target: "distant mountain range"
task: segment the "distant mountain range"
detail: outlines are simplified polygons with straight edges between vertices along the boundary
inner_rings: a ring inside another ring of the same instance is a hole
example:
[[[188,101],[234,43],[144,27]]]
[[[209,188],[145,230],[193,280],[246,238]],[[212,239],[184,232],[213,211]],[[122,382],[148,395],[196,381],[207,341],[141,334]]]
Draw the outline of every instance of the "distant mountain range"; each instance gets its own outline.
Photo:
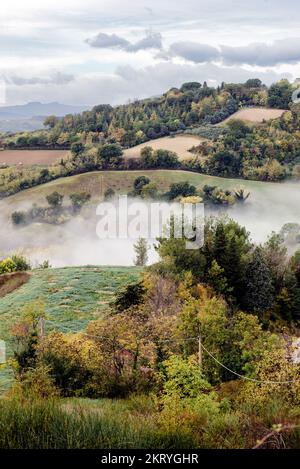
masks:
[[[76,114],[88,109],[88,106],[76,106],[63,104],[56,102],[48,103],[30,102],[23,105],[6,106],[0,107],[0,131],[5,132],[25,131],[43,128],[43,122],[45,118],[50,115],[55,115],[59,117],[69,114]]]

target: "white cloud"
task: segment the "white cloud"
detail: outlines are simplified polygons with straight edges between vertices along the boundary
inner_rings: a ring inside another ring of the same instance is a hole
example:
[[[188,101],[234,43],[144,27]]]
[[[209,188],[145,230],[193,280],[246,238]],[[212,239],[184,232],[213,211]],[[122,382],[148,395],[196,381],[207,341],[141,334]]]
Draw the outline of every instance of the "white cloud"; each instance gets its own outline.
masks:
[[[112,34],[98,33],[95,37],[86,39],[86,41],[91,47],[100,48],[113,48],[126,49],[130,45],[129,41],[128,41],[121,37],[115,34]]]
[[[220,55],[220,53],[218,49],[207,44],[202,44],[194,42],[182,41],[171,44],[169,51],[170,54],[179,56],[189,61],[196,63],[201,63],[210,61],[218,59]]]
[[[130,52],[135,52],[140,50],[153,49],[161,49],[162,47],[162,37],[160,33],[154,33],[150,31],[150,32],[147,33],[145,37],[134,43],[129,45],[126,50]]]
[[[73,75],[60,72],[55,72],[54,74],[47,76],[39,76],[27,77],[15,75],[7,76],[5,78],[5,82],[8,84],[12,84],[17,86],[30,85],[38,85],[36,84],[47,85],[51,84],[60,85],[64,85],[69,83],[75,79]]]
[[[123,50],[129,52],[136,52],[140,50],[153,49],[162,49],[162,38],[160,33],[154,33],[150,31],[146,32],[146,36],[140,39],[139,41],[132,43],[125,39],[115,34],[111,34],[99,33],[94,37],[86,39],[86,41],[91,47],[103,49],[118,49]]]
[[[195,63],[201,63],[211,61],[221,61],[226,65],[248,65],[266,67],[275,66],[281,64],[294,64],[300,62],[300,38],[286,38],[288,39],[277,40],[270,44],[266,43],[251,43],[247,45],[239,46],[231,46],[225,45],[219,46],[219,49],[208,44],[203,44],[195,42],[183,41],[177,42],[170,45],[169,50],[165,52],[165,57],[169,58],[173,56],[177,56]]]
[[[237,47],[227,46],[221,46],[221,54],[224,62],[231,65],[236,64],[245,64],[263,66],[274,66],[280,64],[296,63],[300,61],[300,38],[289,38],[275,41],[271,44],[261,43],[252,43],[246,46]]]

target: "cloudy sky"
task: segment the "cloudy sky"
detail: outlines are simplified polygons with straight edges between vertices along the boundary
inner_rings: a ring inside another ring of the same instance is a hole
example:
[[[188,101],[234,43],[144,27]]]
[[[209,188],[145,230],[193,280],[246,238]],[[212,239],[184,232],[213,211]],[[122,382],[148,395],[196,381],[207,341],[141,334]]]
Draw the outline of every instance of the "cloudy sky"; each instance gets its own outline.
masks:
[[[1,5],[0,16],[0,74],[6,85],[6,104],[19,104],[30,101],[50,102],[55,101],[72,104],[123,103],[133,99],[159,94],[172,86],[178,86],[185,81],[196,80],[214,85],[222,81],[244,81],[249,77],[260,77],[267,85],[282,77],[293,79],[300,76],[300,0],[187,0],[183,1],[165,0],[42,0],[10,0]]]

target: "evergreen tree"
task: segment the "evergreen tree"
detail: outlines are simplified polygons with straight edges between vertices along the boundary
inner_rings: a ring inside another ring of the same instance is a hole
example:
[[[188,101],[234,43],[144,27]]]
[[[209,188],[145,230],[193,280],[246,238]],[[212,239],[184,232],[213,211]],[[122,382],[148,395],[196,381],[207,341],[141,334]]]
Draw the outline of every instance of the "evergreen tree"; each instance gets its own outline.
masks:
[[[270,308],[274,299],[274,290],[272,282],[272,276],[269,268],[264,259],[261,248],[257,247],[254,251],[251,260],[246,268],[245,277],[245,292],[243,300],[244,306],[247,311],[262,313]]]
[[[134,250],[136,254],[136,257],[134,262],[136,266],[144,266],[147,264],[148,258],[148,250],[149,248],[147,242],[144,238],[139,238],[135,245],[134,246]]]
[[[244,273],[244,267],[243,263],[242,254],[239,249],[238,241],[236,237],[237,236],[233,236],[229,241],[226,254],[226,261],[225,274],[227,278],[229,285],[233,288],[233,293],[238,299],[241,287],[241,285]]]
[[[219,266],[216,260],[213,260],[211,267],[208,272],[207,278],[208,282],[214,289],[217,293],[223,294],[225,295],[231,293],[232,289],[228,285],[227,279],[225,278],[224,273],[224,269]]]
[[[239,302],[241,285],[244,274],[244,267],[243,256],[247,248],[247,235],[240,232],[240,227],[232,222],[227,223],[227,224],[221,221],[216,228],[214,240],[213,258],[222,269],[223,271],[223,275],[227,282],[232,295],[236,297]]]
[[[223,222],[219,222],[216,228],[214,244],[213,256],[216,261],[221,268],[226,269],[228,263],[227,254],[227,239]]]

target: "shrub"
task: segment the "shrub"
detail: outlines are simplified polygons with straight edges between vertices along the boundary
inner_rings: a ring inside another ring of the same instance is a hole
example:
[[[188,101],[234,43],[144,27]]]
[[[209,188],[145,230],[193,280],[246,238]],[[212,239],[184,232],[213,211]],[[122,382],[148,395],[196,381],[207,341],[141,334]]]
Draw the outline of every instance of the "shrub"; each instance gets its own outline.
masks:
[[[54,380],[50,375],[50,367],[40,364],[36,368],[32,368],[27,371],[23,376],[18,378],[12,388],[11,393],[12,396],[17,397],[24,399],[46,399],[56,397],[58,397],[59,393],[58,389],[55,387]]]
[[[79,142],[76,142],[71,145],[71,153],[75,156],[77,156],[84,152],[84,146],[83,144]]]
[[[154,183],[151,183],[147,184],[142,187],[141,192],[140,194],[142,198],[147,199],[153,199],[157,197],[158,192],[157,185]]]
[[[56,191],[51,194],[45,197],[49,205],[53,208],[57,208],[62,206],[64,196]]]
[[[107,200],[113,198],[115,196],[115,192],[112,188],[108,188],[104,193],[104,199]]]
[[[177,394],[170,396],[164,396],[161,400],[162,409],[158,417],[158,422],[164,433],[169,434],[180,434],[182,438],[189,440],[194,439],[194,447],[199,445],[199,444],[203,438],[203,434],[219,412],[219,403],[217,402],[216,395],[212,394],[202,394],[194,398],[180,398]]]
[[[163,379],[164,383],[163,387],[165,394],[171,396],[176,395],[182,398],[195,398],[202,392],[210,389],[210,385],[206,379],[203,376],[198,364],[196,364],[195,357],[192,356],[188,359],[184,359],[179,356],[173,355],[167,360],[163,361],[164,377]]]
[[[26,213],[23,211],[15,211],[14,213],[13,211],[11,218],[12,216],[12,223],[17,226],[20,225],[24,225],[26,222]]]
[[[49,260],[44,260],[38,267],[41,269],[47,269],[51,268],[51,266]]]
[[[150,179],[148,177],[144,176],[140,176],[136,178],[133,185],[134,186],[134,190],[133,195],[140,195],[142,190],[144,186],[148,185],[150,183]]]
[[[27,271],[31,269],[31,265],[30,264],[26,259],[26,258],[20,255],[16,254],[12,256],[12,260],[15,264],[16,268],[16,271]]]
[[[171,184],[170,189],[168,195],[171,200],[172,200],[178,197],[187,197],[196,195],[196,187],[192,185],[187,182],[178,182],[180,183],[175,183]]]
[[[84,395],[83,391],[91,375],[89,367],[84,355],[83,344],[76,336],[72,337],[65,336],[59,333],[52,333],[47,336],[38,348],[39,358],[41,363],[49,368],[49,373],[55,385],[63,396]]]
[[[0,262],[0,274],[10,273],[13,272],[17,271],[17,266],[15,262],[14,262],[12,258],[8,258],[3,260]]]
[[[73,210],[75,213],[79,212],[86,203],[91,199],[91,195],[87,193],[83,192],[84,193],[74,193],[69,196],[72,204]]]
[[[130,284],[120,289],[116,294],[116,298],[112,305],[117,312],[121,312],[133,306],[139,305],[143,302],[145,293],[145,288],[142,282],[137,282],[139,283]]]

